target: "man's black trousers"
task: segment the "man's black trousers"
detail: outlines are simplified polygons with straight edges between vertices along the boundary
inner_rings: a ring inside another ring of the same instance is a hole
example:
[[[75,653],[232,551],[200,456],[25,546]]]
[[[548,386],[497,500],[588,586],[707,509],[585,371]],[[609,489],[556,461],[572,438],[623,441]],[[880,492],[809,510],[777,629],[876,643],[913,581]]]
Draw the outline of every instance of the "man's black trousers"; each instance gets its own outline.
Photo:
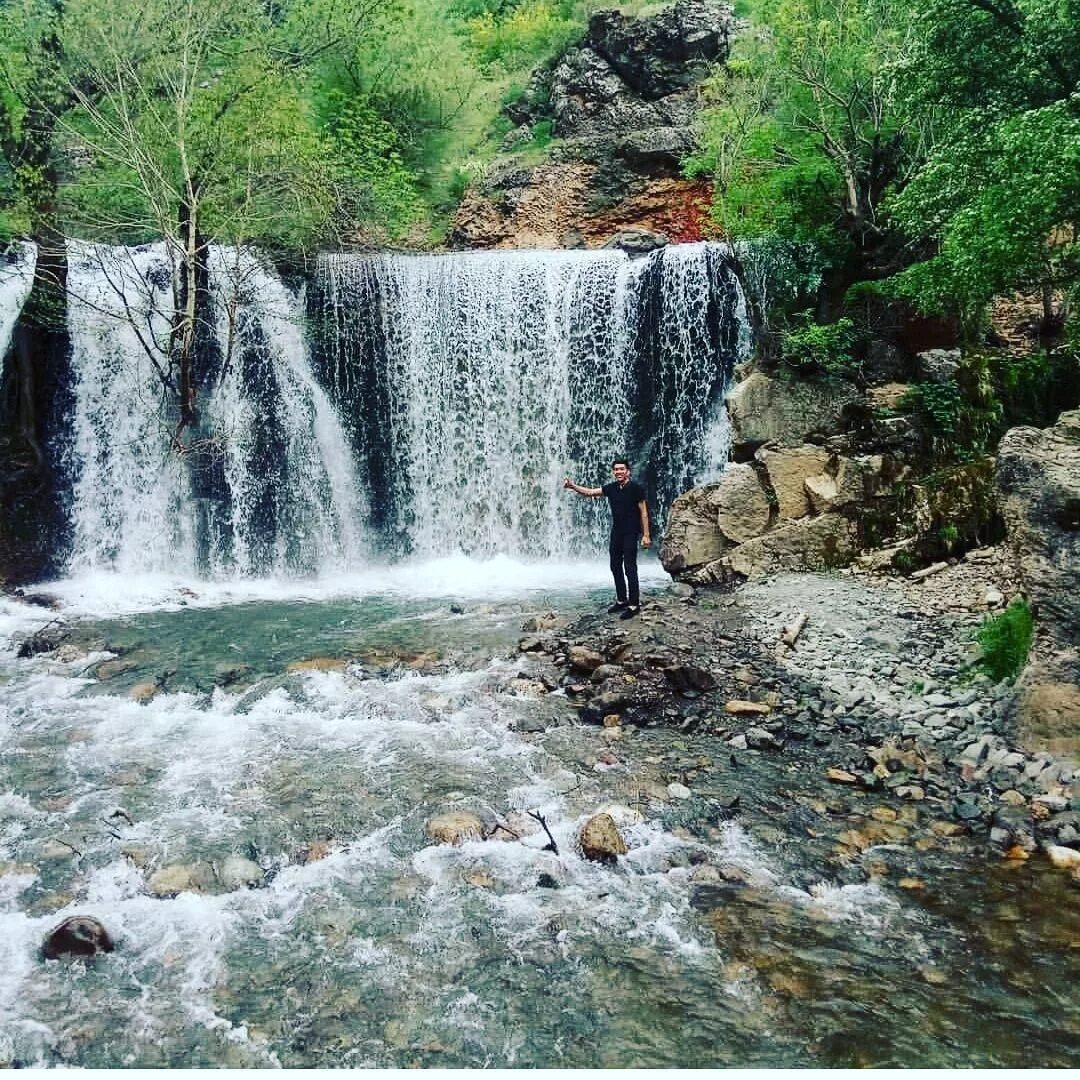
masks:
[[[613,531],[610,536],[609,547],[610,565],[614,580],[617,600],[635,607],[639,606],[639,589],[637,563],[637,554],[639,537],[637,533],[618,533]]]

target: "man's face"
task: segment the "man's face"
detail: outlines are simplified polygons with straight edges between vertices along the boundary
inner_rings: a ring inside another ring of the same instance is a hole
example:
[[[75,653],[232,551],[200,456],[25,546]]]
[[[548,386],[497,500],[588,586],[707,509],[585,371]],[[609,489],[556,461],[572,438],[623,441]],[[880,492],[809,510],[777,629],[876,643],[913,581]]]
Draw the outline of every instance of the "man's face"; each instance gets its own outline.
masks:
[[[617,464],[613,466],[613,475],[620,486],[625,484],[629,478],[630,474],[629,468],[624,464]]]

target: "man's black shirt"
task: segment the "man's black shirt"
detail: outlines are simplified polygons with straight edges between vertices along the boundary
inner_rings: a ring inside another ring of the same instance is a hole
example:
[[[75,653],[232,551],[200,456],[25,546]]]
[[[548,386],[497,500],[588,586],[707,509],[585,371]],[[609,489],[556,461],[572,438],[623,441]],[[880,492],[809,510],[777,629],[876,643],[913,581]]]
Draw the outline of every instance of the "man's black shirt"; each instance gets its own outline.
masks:
[[[608,499],[612,515],[612,535],[632,534],[636,536],[641,533],[641,516],[637,505],[646,499],[645,491],[637,482],[630,480],[624,487],[620,487],[617,481],[610,482],[602,487],[603,495]]]

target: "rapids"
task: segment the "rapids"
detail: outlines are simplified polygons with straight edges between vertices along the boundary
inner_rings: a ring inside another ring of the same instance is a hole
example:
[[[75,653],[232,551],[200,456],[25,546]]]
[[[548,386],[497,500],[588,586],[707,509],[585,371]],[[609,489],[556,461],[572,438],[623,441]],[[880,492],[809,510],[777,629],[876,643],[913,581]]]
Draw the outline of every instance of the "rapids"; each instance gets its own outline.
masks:
[[[1028,1064],[1034,1041],[1057,1039],[1037,1060],[1076,1063],[1076,1002],[1053,987],[1062,937],[1076,930],[1058,877],[995,871],[978,855],[926,855],[927,900],[861,874],[837,877],[806,842],[793,793],[808,783],[765,755],[742,755],[740,812],[731,814],[724,743],[660,728],[626,732],[606,765],[598,729],[579,726],[561,694],[534,695],[535,662],[514,653],[523,618],[554,608],[569,616],[606,603],[603,567],[535,566],[527,589],[506,560],[452,563],[463,592],[440,589],[450,567],[425,565],[322,592],[313,583],[275,597],[273,583],[146,582],[94,609],[108,589],[90,579],[51,586],[58,614],[5,600],[0,611],[0,746],[0,1059],[11,1064],[81,1067],[286,1066],[610,1067],[870,1065],[937,1066]],[[102,919],[118,948],[90,963],[41,960],[47,930],[74,913]],[[630,851],[612,867],[583,860],[574,839],[586,817],[612,802],[634,811],[623,827]],[[533,832],[446,847],[427,840],[425,821],[452,808]],[[57,618],[68,631],[68,648],[17,660],[14,643]],[[155,896],[154,873],[176,865],[205,868],[199,890]],[[257,862],[260,888],[227,880],[226,859]],[[527,812],[542,813],[560,850],[554,855]],[[673,777],[691,784],[689,801],[664,793]],[[129,692],[150,682],[159,690],[141,704]],[[661,574],[649,571],[645,594],[659,594]]]

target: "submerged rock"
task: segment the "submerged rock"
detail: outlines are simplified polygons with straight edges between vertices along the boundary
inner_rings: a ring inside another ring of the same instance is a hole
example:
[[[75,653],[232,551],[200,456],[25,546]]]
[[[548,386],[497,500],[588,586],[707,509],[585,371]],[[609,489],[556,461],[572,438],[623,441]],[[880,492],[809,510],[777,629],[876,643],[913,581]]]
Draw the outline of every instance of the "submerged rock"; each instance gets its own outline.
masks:
[[[95,918],[87,916],[76,916],[66,920],[53,929],[48,935],[43,945],[43,952],[46,959],[56,959],[63,956],[91,957],[101,953],[107,953],[114,950],[114,942],[103,924]]]
[[[584,858],[598,862],[613,862],[620,855],[626,854],[628,848],[612,816],[607,813],[598,813],[588,820],[583,827],[580,834],[580,844]]]
[[[229,890],[244,888],[257,887],[265,883],[266,874],[262,868],[252,860],[241,856],[234,855],[226,857],[217,868],[218,881],[224,889]]]

